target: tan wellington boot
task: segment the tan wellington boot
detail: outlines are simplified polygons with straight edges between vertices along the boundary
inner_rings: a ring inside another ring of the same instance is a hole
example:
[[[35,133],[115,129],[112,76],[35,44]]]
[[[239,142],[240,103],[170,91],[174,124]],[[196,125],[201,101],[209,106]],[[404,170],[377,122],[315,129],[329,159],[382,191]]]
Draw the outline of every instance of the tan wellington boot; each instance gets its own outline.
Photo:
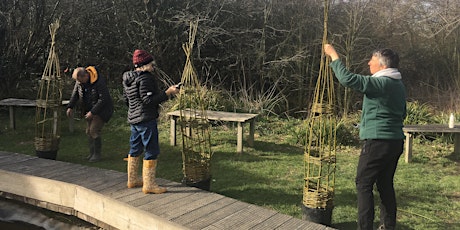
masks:
[[[140,187],[144,185],[143,184],[142,177],[141,179],[138,175],[138,171],[140,159],[140,157],[131,157],[129,154],[128,159],[127,170],[128,174],[128,178],[127,187],[130,188]]]
[[[143,163],[143,180],[144,182],[142,190],[144,194],[151,193],[160,194],[166,192],[166,188],[161,187],[156,184],[155,179],[157,160],[144,160]]]

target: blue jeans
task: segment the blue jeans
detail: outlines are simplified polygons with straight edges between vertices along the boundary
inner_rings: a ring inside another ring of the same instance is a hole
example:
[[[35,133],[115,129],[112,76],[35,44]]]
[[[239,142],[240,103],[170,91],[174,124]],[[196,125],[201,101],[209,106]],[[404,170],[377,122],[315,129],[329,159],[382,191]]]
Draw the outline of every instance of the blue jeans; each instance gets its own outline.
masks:
[[[145,153],[144,160],[153,160],[157,159],[157,158],[160,153],[157,124],[156,119],[152,121],[144,122],[132,125],[131,126],[130,148],[129,155],[133,157],[139,157],[145,149]]]
[[[404,140],[366,140],[360,155],[357,170],[356,183],[358,203],[358,229],[365,230],[372,230],[374,217],[374,204],[373,187],[375,183],[379,193],[381,202],[380,205],[380,223],[385,225],[385,229],[394,229],[396,224],[396,198],[393,184],[393,180],[399,158],[402,153],[403,149]]]

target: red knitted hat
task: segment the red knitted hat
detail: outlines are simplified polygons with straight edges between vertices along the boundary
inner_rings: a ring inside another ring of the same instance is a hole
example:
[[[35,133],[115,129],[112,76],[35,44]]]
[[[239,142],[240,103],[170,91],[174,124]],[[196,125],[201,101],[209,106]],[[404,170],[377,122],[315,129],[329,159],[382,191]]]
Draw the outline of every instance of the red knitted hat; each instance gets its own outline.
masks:
[[[137,49],[137,50],[134,51],[133,56],[133,63],[135,68],[140,67],[153,61],[153,56],[151,55],[147,52],[146,51]]]

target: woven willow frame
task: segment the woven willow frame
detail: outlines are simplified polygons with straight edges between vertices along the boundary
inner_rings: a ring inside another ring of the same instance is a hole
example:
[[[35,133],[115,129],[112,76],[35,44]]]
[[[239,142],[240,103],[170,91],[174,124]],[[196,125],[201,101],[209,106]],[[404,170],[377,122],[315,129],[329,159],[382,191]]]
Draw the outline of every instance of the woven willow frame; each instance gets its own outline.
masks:
[[[58,19],[56,22],[51,24],[49,27],[51,38],[51,45],[48,58],[39,85],[39,89],[37,94],[35,124],[35,135],[34,144],[37,151],[54,151],[58,149],[60,137],[60,108],[62,101],[62,83],[60,73],[60,67],[58,55],[56,54],[55,47],[55,39],[56,33],[60,25]]]
[[[324,15],[324,28],[320,68],[316,84],[313,103],[310,112],[309,117],[306,121],[307,126],[306,141],[306,145],[304,155],[304,178],[303,203],[306,207],[313,208],[322,208],[320,209],[332,208],[333,202],[335,182],[336,160],[336,118],[334,112],[334,85],[332,71],[329,66],[330,60],[325,57],[324,46],[327,42],[327,31],[329,2],[325,0]]]
[[[182,140],[182,147],[183,169],[184,179],[188,182],[194,183],[209,179],[211,175],[210,170],[210,164],[212,156],[210,138],[210,127],[206,112],[206,104],[205,97],[206,93],[205,88],[201,86],[191,60],[192,53],[198,26],[198,21],[190,22],[189,42],[183,45],[183,49],[186,55],[186,61],[182,75],[181,80],[183,84],[180,91],[179,96],[180,116],[177,123],[181,126]]]

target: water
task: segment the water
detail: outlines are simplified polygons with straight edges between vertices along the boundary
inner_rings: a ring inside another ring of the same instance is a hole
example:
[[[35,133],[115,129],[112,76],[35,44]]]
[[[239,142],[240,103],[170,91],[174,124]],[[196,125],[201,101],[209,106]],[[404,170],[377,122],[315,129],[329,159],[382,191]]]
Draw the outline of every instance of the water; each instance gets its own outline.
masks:
[[[59,230],[63,229],[74,230],[95,230],[100,228],[76,217],[63,214],[51,211],[13,200],[0,197],[0,229],[17,230]]]

